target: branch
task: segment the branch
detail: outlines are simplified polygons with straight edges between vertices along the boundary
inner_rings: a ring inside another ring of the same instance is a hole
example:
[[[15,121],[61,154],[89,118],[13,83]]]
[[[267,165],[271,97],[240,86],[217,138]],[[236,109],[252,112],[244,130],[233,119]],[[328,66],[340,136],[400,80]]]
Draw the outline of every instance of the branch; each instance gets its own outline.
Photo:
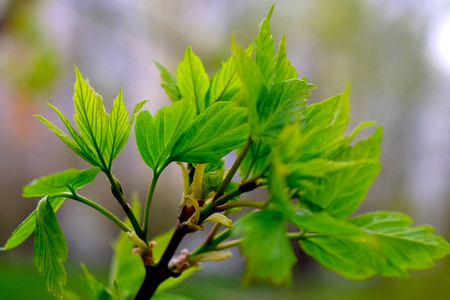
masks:
[[[216,206],[216,209],[220,211],[224,211],[237,207],[250,207],[260,209],[264,209],[267,204],[266,202],[255,201],[249,200],[238,200],[240,201],[236,201],[228,202],[222,205],[218,206]]]
[[[51,197],[63,197],[75,200],[89,206],[93,208],[108,218],[121,228],[124,232],[129,232],[133,230],[130,228],[123,222],[110,212],[106,209],[100,205],[88,199],[77,194],[73,191],[72,194],[68,193],[64,193],[57,195]]]
[[[131,209],[131,207],[126,199],[123,195],[123,192],[119,182],[115,179],[109,170],[108,170],[104,173],[107,175],[109,182],[110,180],[112,194],[113,194],[120,204],[128,217],[136,233],[141,239],[147,243],[147,237],[142,230],[142,229],[133,212]]]
[[[225,190],[228,186],[239,167],[244,159],[250,148],[253,143],[253,141],[250,136],[247,141],[239,155],[229,171],[226,176],[224,180],[217,191],[213,199],[213,203],[214,202],[224,194]]]

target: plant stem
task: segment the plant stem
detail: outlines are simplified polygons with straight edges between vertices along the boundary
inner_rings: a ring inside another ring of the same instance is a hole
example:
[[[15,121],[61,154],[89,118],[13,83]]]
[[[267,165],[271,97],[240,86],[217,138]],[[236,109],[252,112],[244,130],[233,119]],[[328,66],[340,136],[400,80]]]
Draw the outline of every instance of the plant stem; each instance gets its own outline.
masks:
[[[253,159],[252,160],[248,170],[245,176],[242,180],[244,181],[247,180],[251,173],[255,163],[256,163],[257,159],[257,156],[262,144],[261,139],[257,144],[256,150],[255,150]]]
[[[231,235],[231,231],[232,230],[228,229],[222,232],[215,238],[209,243],[204,243],[198,248],[191,253],[192,256],[207,252],[212,250],[220,243],[227,239]]]
[[[251,207],[260,209],[264,209],[264,208],[267,204],[268,203],[258,201],[246,200],[238,200],[240,201],[236,201],[228,202],[222,205],[218,206],[216,206],[216,209],[223,211],[233,208],[238,207]]]
[[[55,195],[54,197],[63,197],[75,200],[89,206],[93,208],[99,212],[104,215],[117,225],[124,231],[127,232],[134,231],[130,228],[123,222],[118,218],[106,209],[100,205],[90,200],[75,193],[69,194],[71,193],[63,193],[59,195]]]
[[[217,245],[217,246],[213,249],[218,251],[222,250],[237,246],[242,242],[242,239],[239,239],[230,241],[226,242],[223,242]]]
[[[224,180],[217,191],[213,199],[213,203],[214,202],[223,195],[225,191],[239,167],[244,159],[250,148],[253,142],[253,141],[250,136],[247,140],[247,141],[242,150],[233,164],[231,168],[227,174]]]
[[[114,196],[118,201],[122,207],[129,219],[136,233],[141,239],[147,243],[147,237],[144,233],[131,208],[131,207],[126,199],[123,195],[123,193],[121,189],[116,181],[110,171],[106,171],[105,174],[106,174],[111,185],[111,190]]]
[[[149,217],[150,209],[152,200],[154,193],[157,181],[158,181],[159,175],[158,173],[154,173],[154,175],[151,182],[147,196],[145,206],[143,221],[143,232],[146,237],[148,233]]]
[[[215,202],[211,202],[202,208],[200,216],[199,223],[200,224],[208,217],[214,212],[218,212],[217,207],[224,204],[233,198],[242,194],[243,193],[248,192],[255,189],[260,186],[255,182],[263,175],[261,174],[250,179],[242,183],[236,188],[232,190],[218,198]]]

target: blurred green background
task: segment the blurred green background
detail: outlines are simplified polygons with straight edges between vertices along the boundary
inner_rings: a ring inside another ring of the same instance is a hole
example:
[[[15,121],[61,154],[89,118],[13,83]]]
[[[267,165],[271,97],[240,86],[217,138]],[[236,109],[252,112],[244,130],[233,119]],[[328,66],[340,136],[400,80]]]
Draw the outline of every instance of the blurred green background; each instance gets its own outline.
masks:
[[[258,25],[274,1],[200,0],[93,1],[83,0],[1,0],[0,5],[0,206],[0,245],[4,243],[16,226],[36,207],[37,199],[22,199],[21,188],[35,178],[70,168],[87,168],[86,163],[77,157],[32,115],[41,114],[60,125],[58,118],[44,102],[49,101],[67,115],[73,114],[72,94],[75,77],[72,66],[76,64],[82,73],[102,96],[108,111],[120,87],[129,110],[141,99],[151,99],[145,107],[152,113],[170,103],[159,84],[159,74],[152,60],[156,60],[174,72],[187,46],[191,45],[211,76],[231,53],[230,37],[235,31],[237,43],[248,47],[258,30]],[[393,210],[409,213],[417,224],[429,223],[449,241],[450,237],[450,36],[450,3],[446,0],[365,0],[320,0],[277,0],[270,27],[277,43],[285,32],[288,55],[298,72],[318,87],[311,98],[312,103],[340,93],[351,80],[351,126],[365,120],[376,120],[383,124],[382,158],[383,168],[358,213],[370,210]],[[411,279],[373,279],[361,282],[348,281],[327,270],[308,258],[297,248],[299,263],[294,270],[292,289],[275,289],[260,285],[245,289],[239,288],[239,278],[245,264],[236,251],[231,261],[206,265],[204,271],[197,273],[176,289],[179,293],[202,299],[450,299],[450,258],[439,261],[434,269],[411,273]],[[92,272],[105,279],[112,251],[111,245],[118,232],[106,218],[80,204],[67,201],[57,215],[67,239],[69,251],[67,288],[80,290],[80,261],[85,262]],[[0,253],[0,299],[51,299],[32,264],[32,239],[9,253]],[[162,233],[174,224],[182,188],[176,166],[170,166],[158,185],[152,208],[151,235]],[[112,170],[121,181],[128,196],[135,192],[144,199],[152,173],[141,161],[132,136]],[[120,208],[109,194],[109,186],[100,175],[83,193],[121,216]],[[181,246],[194,249],[203,239],[200,233]]]

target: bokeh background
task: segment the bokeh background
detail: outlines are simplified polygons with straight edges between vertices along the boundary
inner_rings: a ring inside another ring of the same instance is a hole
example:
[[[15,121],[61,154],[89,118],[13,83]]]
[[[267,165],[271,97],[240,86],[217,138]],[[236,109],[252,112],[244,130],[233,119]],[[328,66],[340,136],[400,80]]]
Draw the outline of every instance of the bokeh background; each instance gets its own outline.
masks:
[[[211,76],[231,54],[230,37],[236,31],[236,41],[242,46],[249,46],[258,30],[258,26],[272,3],[276,2],[271,28],[276,44],[285,32],[288,55],[301,76],[318,86],[310,101],[317,102],[341,92],[348,82],[352,82],[351,103],[351,126],[365,120],[376,120],[383,124],[382,158],[383,168],[358,213],[370,210],[394,210],[409,213],[417,224],[430,224],[449,241],[450,237],[450,60],[450,2],[445,0],[323,0],[319,1],[301,0],[270,1],[254,0],[183,0],[137,0],[133,1],[103,0],[92,1],[84,0],[0,0],[0,245],[4,243],[15,228],[36,206],[38,199],[21,198],[22,187],[35,178],[70,168],[88,168],[87,164],[73,153],[33,115],[42,114],[57,124],[61,124],[56,115],[45,103],[49,101],[69,116],[73,114],[74,63],[103,98],[108,112],[120,86],[129,111],[141,99],[150,99],[145,108],[152,113],[170,103],[160,86],[159,74],[154,64],[154,59],[174,72],[188,44],[203,61]],[[239,288],[239,278],[245,264],[236,252],[232,260],[222,263],[207,264],[205,270],[196,274],[176,290],[197,299],[430,299],[450,299],[450,258],[439,261],[432,270],[411,272],[411,279],[373,279],[361,282],[349,282],[298,252],[300,263],[295,267],[292,289],[275,289],[261,285],[246,289]],[[68,200],[57,214],[69,246],[68,289],[80,289],[80,261],[85,262],[95,275],[106,278],[112,251],[111,245],[118,232],[111,222],[91,209]],[[30,241],[7,253],[0,253],[0,299],[51,299],[32,264],[32,238]],[[173,226],[182,189],[177,166],[170,166],[159,182],[152,208],[151,235],[159,234]],[[117,159],[113,171],[121,181],[128,197],[134,193],[144,200],[152,172],[141,162],[132,133],[129,142]],[[119,207],[111,196],[105,178],[99,175],[92,185],[81,192],[123,217]],[[203,239],[199,235],[183,246],[193,250]]]

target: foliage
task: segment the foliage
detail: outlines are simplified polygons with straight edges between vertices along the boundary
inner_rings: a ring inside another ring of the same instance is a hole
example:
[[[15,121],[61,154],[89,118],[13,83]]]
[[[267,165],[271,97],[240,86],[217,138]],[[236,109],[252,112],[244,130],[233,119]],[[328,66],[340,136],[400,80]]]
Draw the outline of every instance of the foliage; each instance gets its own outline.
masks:
[[[380,170],[380,145],[383,127],[378,126],[368,138],[354,142],[359,131],[376,123],[365,121],[348,134],[350,85],[341,94],[316,104],[307,105],[307,100],[315,86],[297,77],[297,72],[287,58],[284,35],[276,52],[269,25],[273,6],[260,26],[260,30],[253,44],[245,50],[232,41],[233,54],[210,79],[200,60],[189,46],[175,75],[158,63],[164,89],[173,103],[161,109],[153,116],[147,111],[140,111],[145,102],[139,102],[131,116],[127,111],[120,90],[109,114],[105,112],[102,99],[81,75],[77,68],[74,97],[76,130],[59,110],[51,105],[66,127],[70,136],[41,116],[36,116],[47,126],[73,151],[93,167],[85,170],[72,169],[37,179],[24,188],[23,197],[42,197],[37,208],[14,232],[2,250],[13,249],[35,231],[35,265],[45,278],[47,289],[58,298],[67,297],[76,298],[75,293],[63,290],[66,279],[63,263],[67,258],[67,245],[54,213],[67,198],[89,205],[114,222],[123,232],[115,244],[110,280],[107,286],[100,282],[82,265],[83,276],[90,299],[150,299],[186,299],[182,296],[166,294],[168,290],[198,270],[200,262],[228,259],[232,253],[223,250],[238,245],[248,262],[242,282],[265,281],[275,285],[290,285],[292,267],[297,261],[290,242],[296,241],[305,252],[326,267],[350,279],[361,280],[375,275],[405,277],[408,270],[430,268],[434,261],[449,254],[450,246],[443,238],[433,234],[433,227],[425,225],[413,227],[408,216],[394,212],[374,212],[352,217]],[[175,228],[149,240],[148,231],[150,203],[160,174],[172,162],[178,163],[183,171],[184,191]],[[126,143],[135,117],[135,133],[137,146],[143,161],[153,172],[142,221],[138,204],[130,206],[119,181],[111,172],[112,163]],[[127,214],[127,219],[122,221],[95,202],[80,195],[77,190],[91,183],[101,170],[108,177],[113,195]],[[202,229],[205,222],[216,223],[205,242],[192,252],[185,250],[176,255],[177,246],[186,235]],[[241,195],[258,188],[266,188],[270,198],[260,201],[239,200]],[[237,151],[237,157],[230,170],[225,170],[222,158],[232,151]],[[242,208],[251,208],[233,225],[228,215]],[[240,171],[240,182],[232,181],[236,171]],[[220,231],[221,225],[228,228]]]

